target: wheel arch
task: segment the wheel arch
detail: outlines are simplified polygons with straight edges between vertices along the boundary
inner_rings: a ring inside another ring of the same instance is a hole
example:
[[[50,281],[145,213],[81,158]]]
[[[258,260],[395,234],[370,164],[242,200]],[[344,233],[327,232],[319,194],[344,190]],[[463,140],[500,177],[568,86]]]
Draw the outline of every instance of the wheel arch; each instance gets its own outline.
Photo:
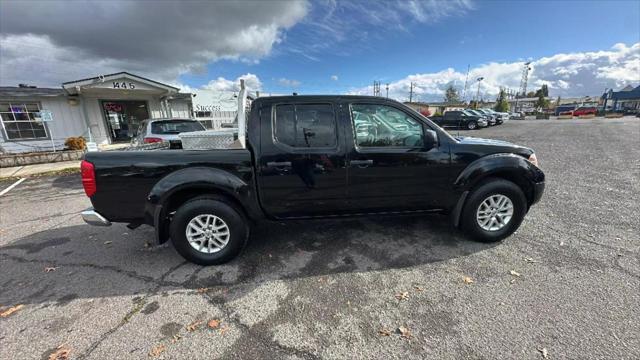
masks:
[[[223,199],[239,211],[248,219],[254,220],[260,217],[260,211],[256,209],[257,203],[256,195],[252,184],[225,170],[213,168],[189,168],[174,172],[159,181],[150,191],[145,209],[145,222],[155,227],[157,244],[165,242],[169,239],[169,221],[166,221],[172,212],[186,202],[194,198],[208,195]]]
[[[534,183],[536,183],[544,181],[544,174],[537,168],[528,162],[524,157],[514,154],[507,154],[490,155],[479,159],[472,163],[459,174],[454,184],[455,188],[462,194],[452,211],[454,226],[459,226],[459,219],[468,195],[474,190],[491,179],[501,179],[509,181],[517,185],[523,192],[527,201],[527,207],[530,207],[535,201],[535,190]]]

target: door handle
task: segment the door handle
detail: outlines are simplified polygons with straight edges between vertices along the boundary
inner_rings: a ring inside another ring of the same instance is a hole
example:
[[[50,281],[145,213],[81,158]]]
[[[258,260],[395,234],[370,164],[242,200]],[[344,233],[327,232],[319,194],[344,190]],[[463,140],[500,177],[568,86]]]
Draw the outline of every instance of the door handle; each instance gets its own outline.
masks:
[[[267,167],[274,167],[278,168],[287,167],[291,167],[291,162],[289,161],[285,161],[283,162],[267,162]]]
[[[373,164],[373,160],[369,159],[370,160],[352,160],[350,161],[350,165],[353,166],[365,167],[369,166]]]

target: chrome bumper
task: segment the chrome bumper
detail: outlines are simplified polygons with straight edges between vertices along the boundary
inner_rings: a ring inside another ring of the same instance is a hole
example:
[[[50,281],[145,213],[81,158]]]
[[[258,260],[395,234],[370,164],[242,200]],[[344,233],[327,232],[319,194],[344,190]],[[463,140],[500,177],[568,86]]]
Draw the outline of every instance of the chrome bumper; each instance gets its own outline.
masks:
[[[81,212],[82,219],[87,223],[87,224],[95,226],[110,226],[111,222],[106,219],[92,208],[90,208],[86,210]]]

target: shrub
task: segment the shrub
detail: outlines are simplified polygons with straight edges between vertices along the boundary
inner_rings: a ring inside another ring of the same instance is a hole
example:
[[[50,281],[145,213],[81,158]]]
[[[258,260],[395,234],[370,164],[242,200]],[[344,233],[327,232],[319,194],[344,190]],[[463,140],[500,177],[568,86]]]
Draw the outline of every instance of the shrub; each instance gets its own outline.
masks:
[[[70,137],[65,140],[65,146],[70,150],[84,150],[86,147],[86,140],[82,137]]]

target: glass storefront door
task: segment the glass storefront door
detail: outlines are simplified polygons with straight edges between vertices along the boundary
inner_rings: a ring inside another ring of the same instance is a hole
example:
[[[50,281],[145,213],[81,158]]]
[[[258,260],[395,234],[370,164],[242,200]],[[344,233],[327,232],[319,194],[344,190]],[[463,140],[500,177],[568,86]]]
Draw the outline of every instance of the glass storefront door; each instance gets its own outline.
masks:
[[[137,101],[121,100],[113,101],[103,100],[101,103],[103,111],[112,142],[129,142],[133,138],[137,136],[137,132],[141,121],[149,118],[149,113],[147,101]]]

